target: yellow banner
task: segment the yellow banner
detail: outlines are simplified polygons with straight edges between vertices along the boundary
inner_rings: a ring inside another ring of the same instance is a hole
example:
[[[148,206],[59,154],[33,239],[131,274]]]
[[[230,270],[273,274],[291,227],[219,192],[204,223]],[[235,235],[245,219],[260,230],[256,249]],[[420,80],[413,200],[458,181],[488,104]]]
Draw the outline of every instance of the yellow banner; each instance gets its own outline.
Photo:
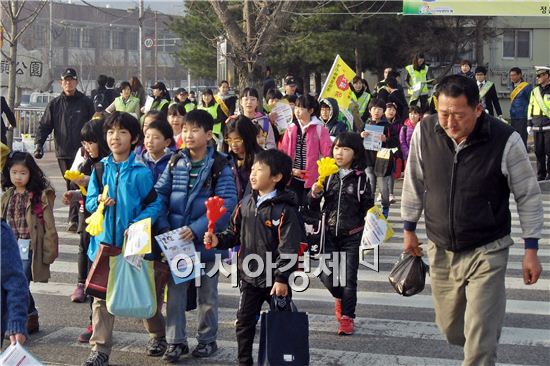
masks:
[[[350,87],[350,83],[355,75],[355,71],[348,66],[341,58],[339,55],[337,55],[320,94],[319,99],[326,98],[335,98],[341,110],[343,109],[347,109],[350,103],[352,91]]]

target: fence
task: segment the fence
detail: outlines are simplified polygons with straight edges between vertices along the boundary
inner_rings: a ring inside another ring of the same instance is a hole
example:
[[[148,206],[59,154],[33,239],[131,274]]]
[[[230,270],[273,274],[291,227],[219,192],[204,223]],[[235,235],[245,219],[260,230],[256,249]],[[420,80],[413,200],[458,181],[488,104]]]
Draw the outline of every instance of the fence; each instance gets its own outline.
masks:
[[[18,107],[14,110],[17,123],[17,127],[13,131],[13,145],[19,147],[18,149],[25,150],[32,152],[34,149],[33,143],[40,120],[44,112],[44,108]],[[52,151],[53,134],[50,134],[44,146],[45,151]]]

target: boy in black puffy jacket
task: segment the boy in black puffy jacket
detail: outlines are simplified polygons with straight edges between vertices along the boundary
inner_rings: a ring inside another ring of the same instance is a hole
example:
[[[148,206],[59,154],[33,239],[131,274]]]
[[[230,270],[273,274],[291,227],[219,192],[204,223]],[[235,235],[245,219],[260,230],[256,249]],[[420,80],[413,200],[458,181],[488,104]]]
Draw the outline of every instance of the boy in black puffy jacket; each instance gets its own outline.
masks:
[[[234,211],[229,228],[223,232],[215,234],[205,233],[204,242],[209,243],[218,249],[229,248],[240,245],[238,264],[241,294],[237,316],[236,332],[238,344],[238,355],[239,365],[253,365],[252,351],[257,317],[264,301],[269,303],[272,295],[281,296],[291,295],[287,280],[296,267],[292,266],[285,270],[280,270],[291,262],[297,263],[299,244],[304,241],[302,224],[297,215],[296,196],[285,188],[291,176],[292,162],[288,155],[273,149],[258,153],[251,171],[250,182],[253,193],[245,197]],[[251,273],[258,269],[258,261],[249,259],[251,255],[259,256],[265,265],[263,270],[258,276]],[[244,267],[245,260],[249,261],[247,267]],[[270,272],[264,269],[272,266]],[[285,254],[285,258],[280,257]]]

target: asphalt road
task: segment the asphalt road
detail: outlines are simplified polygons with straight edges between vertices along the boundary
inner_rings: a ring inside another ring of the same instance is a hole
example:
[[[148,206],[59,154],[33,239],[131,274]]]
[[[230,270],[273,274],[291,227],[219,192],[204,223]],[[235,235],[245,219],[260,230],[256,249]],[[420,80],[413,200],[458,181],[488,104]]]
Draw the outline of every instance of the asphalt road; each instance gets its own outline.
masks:
[[[379,273],[364,266],[360,267],[356,327],[356,333],[348,338],[336,335],[337,323],[334,317],[334,302],[317,278],[313,278],[307,291],[293,295],[299,310],[309,313],[309,334],[311,365],[460,365],[462,356],[461,348],[448,345],[434,324],[434,314],[429,283],[421,294],[408,298],[397,295],[387,281],[387,275],[400,253],[402,239],[398,200],[390,209],[390,221],[397,230],[395,236],[379,249]],[[77,342],[76,337],[86,328],[89,312],[88,304],[71,303],[69,297],[76,283],[78,235],[66,232],[67,208],[61,204],[64,183],[52,152],[38,162],[53,183],[57,193],[55,216],[60,239],[60,256],[52,266],[52,278],[48,284],[32,284],[32,289],[40,315],[40,332],[34,335],[26,345],[30,352],[47,365],[79,365],[87,358],[90,348]],[[513,200],[513,236],[518,244],[512,247],[506,281],[508,299],[506,316],[498,354],[499,365],[547,365],[550,355],[550,227],[546,224],[539,254],[546,270],[537,284],[529,287],[523,285],[521,272],[522,248],[519,238],[521,231]],[[218,343],[220,349],[208,360],[196,360],[189,356],[183,357],[179,364],[232,365],[236,363],[236,343],[234,322],[238,299],[238,289],[232,287],[229,279],[221,278],[220,283],[220,319]],[[109,362],[114,365],[162,365],[162,360],[145,356],[144,347],[148,337],[140,320],[118,318],[115,323],[115,345]],[[195,346],[196,310],[188,313],[188,335],[191,349]],[[546,222],[550,222],[550,193],[543,196]],[[424,225],[421,221],[418,228],[419,236],[426,242]],[[395,192],[397,198],[400,194],[401,182],[397,181]],[[369,255],[368,262],[374,262],[374,255]],[[255,344],[257,350],[258,335]]]

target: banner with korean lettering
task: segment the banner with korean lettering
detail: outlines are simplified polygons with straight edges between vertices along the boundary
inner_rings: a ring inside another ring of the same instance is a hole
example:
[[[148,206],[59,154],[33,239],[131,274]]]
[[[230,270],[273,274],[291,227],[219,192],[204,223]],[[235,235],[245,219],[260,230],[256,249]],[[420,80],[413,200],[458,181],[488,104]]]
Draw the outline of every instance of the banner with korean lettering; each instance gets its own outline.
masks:
[[[10,61],[3,57],[0,63],[0,86],[7,87],[9,79],[9,74],[13,72],[16,74],[16,86],[21,88],[35,90],[45,90],[50,80],[49,76],[48,65],[44,60],[43,53],[39,50],[26,50],[21,43],[18,43],[17,59],[13,68]],[[5,54],[9,54],[9,42],[3,42],[2,50]]]
[[[351,92],[350,83],[356,74],[354,70],[349,67],[341,58],[339,55],[337,55],[331,68],[320,94],[319,99],[326,98],[335,98],[341,110],[343,109],[347,109],[351,100]]]
[[[403,0],[403,15],[419,15],[478,16],[550,16],[550,1],[546,0],[463,0],[459,1],[445,0]]]

